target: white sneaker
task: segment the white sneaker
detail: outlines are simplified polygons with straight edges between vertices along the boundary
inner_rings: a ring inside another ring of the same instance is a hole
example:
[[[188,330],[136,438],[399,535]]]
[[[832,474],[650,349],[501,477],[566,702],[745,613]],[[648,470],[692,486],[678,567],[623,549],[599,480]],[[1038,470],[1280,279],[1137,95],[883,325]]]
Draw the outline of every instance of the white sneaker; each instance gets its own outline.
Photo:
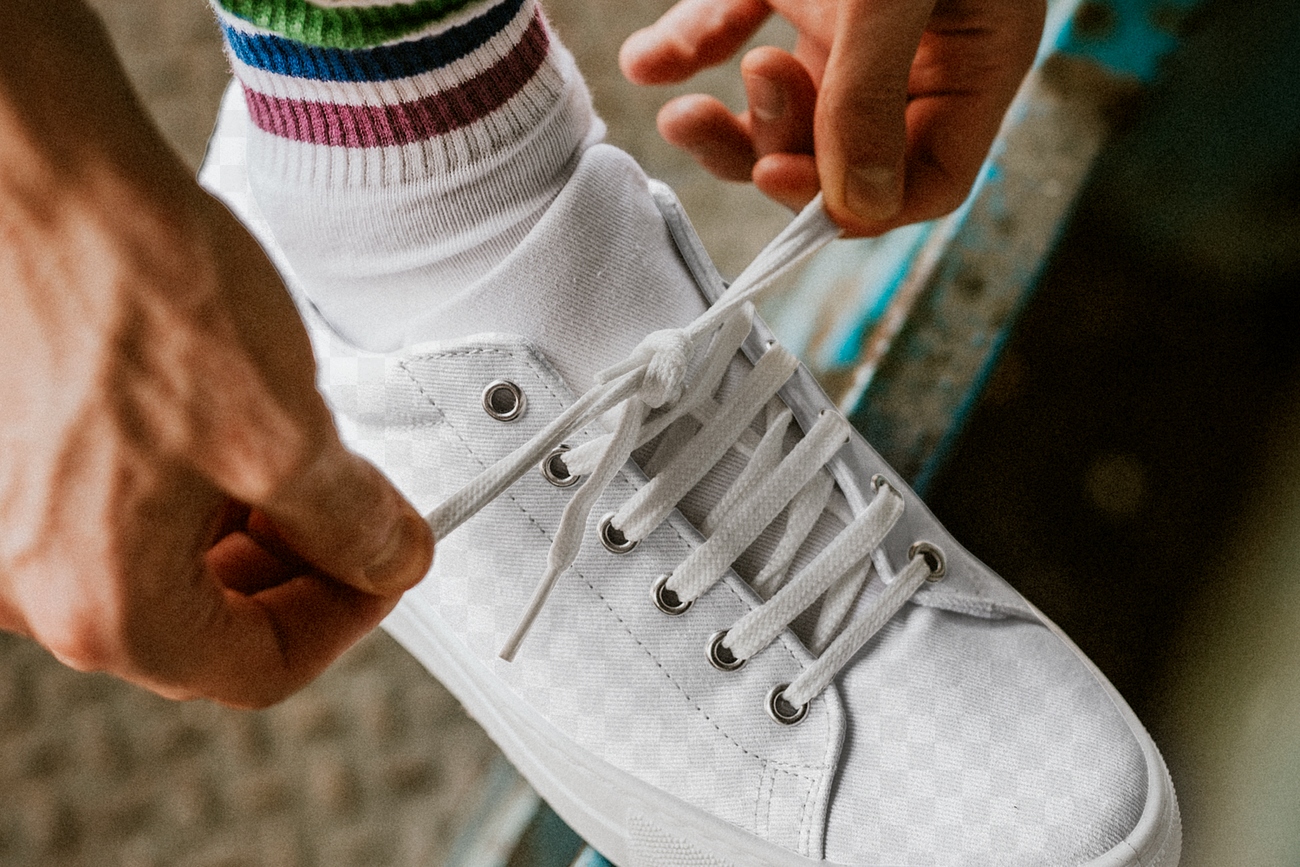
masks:
[[[725,292],[674,198],[613,147],[588,150],[571,182],[519,250],[445,311],[449,329],[473,335],[380,355],[353,349],[304,304],[318,354],[321,384],[349,444],[383,468],[432,522],[438,537],[434,567],[383,625],[456,694],[542,796],[592,845],[621,867],[876,865],[1177,865],[1181,830],[1170,778],[1156,748],[1122,698],[1054,625],[955,542],[770,336],[744,299],[776,270],[835,232],[818,210],[808,211]],[[203,177],[257,231],[259,221],[240,169],[239,129],[212,146]],[[613,274],[590,269],[610,253],[630,264]],[[574,245],[573,226],[601,228]]]

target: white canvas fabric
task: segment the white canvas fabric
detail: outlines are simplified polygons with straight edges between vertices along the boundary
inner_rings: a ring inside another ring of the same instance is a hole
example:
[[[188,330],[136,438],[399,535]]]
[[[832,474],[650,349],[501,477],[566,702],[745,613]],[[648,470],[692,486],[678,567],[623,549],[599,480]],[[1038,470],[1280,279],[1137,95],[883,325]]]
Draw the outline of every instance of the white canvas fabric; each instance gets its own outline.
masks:
[[[838,506],[854,521],[883,496],[899,498],[880,551],[847,603],[844,633],[881,610],[888,577],[903,582],[912,544],[925,539],[944,553],[944,579],[912,592],[860,650],[838,664],[797,725],[781,725],[767,713],[769,693],[819,666],[819,659],[791,629],[780,630],[736,671],[719,671],[705,657],[710,637],[771,605],[734,570],[727,570],[682,616],[667,616],[652,602],[652,586],[705,544],[708,530],[674,510],[628,553],[613,553],[598,541],[600,518],[623,508],[648,482],[653,457],[620,462],[585,521],[582,542],[510,663],[500,657],[540,579],[567,506],[592,480],[557,488],[532,463],[517,481],[484,502],[439,542],[432,571],[384,625],[454,692],[561,815],[620,867],[876,865],[1171,867],[1178,861],[1180,829],[1172,787],[1157,750],[1120,697],[1076,649],[1029,604],[958,545],[859,436],[848,439],[826,466]],[[626,155],[599,145],[583,155],[569,183],[520,246],[441,313],[442,338],[381,355],[353,347],[306,304],[322,385],[348,443],[383,469],[420,510],[436,514],[450,497],[529,443],[654,331],[690,326],[724,290],[670,194],[649,183]],[[242,181],[237,126],[213,145],[202,178],[258,231],[266,232]],[[806,432],[830,405],[801,368],[780,392],[780,403]],[[498,380],[516,384],[526,401],[516,420],[500,421],[484,409],[484,389]],[[610,433],[609,418],[595,418],[565,436],[574,449]],[[750,363],[761,357],[770,336],[757,320],[744,346]],[[795,435],[777,444],[784,453],[801,441]]]

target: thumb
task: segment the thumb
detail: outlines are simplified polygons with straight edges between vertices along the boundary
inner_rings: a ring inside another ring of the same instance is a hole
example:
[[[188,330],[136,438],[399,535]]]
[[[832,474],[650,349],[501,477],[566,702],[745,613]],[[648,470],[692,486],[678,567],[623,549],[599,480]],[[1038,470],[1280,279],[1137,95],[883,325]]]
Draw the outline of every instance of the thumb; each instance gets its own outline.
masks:
[[[838,10],[835,34],[822,82],[815,118],[815,135],[818,168],[829,214],[851,232],[868,233],[897,214],[903,202],[905,156],[907,140],[905,116],[911,67],[934,3],[911,0],[846,0]]]
[[[427,523],[376,468],[343,447],[328,409],[315,386],[315,367],[308,335],[275,270],[258,245],[224,208],[204,199],[221,250],[226,309],[231,318],[190,362],[206,375],[199,440],[188,448],[194,465],[222,491],[268,518],[267,534],[322,573],[366,593],[386,595],[403,591],[417,583],[429,568],[434,542]]]
[[[269,518],[273,532],[293,552],[323,572],[366,593],[385,595],[409,589],[421,580],[430,566],[434,544],[432,532],[427,523],[375,467],[345,449],[332,431],[314,455],[261,502],[249,503]]]

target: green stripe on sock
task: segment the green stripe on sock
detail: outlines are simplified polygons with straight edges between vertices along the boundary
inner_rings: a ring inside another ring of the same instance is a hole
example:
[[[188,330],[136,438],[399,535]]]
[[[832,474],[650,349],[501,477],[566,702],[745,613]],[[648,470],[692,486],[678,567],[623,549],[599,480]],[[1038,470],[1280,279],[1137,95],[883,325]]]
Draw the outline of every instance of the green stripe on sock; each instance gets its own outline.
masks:
[[[229,14],[293,40],[311,45],[331,48],[350,49],[370,47],[400,38],[423,28],[469,5],[473,0],[428,0],[384,6],[323,8],[303,0],[218,0],[219,5]]]

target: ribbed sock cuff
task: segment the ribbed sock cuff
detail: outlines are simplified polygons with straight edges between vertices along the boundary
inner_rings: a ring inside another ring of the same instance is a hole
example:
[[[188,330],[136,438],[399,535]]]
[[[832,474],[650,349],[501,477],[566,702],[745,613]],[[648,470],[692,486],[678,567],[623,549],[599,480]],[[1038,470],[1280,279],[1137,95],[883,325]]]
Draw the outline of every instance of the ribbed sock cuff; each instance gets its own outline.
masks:
[[[256,161],[288,183],[347,187],[409,182],[434,175],[455,173],[494,159],[521,139],[535,139],[542,126],[552,149],[567,150],[566,160],[592,132],[592,108],[580,75],[547,26],[533,0],[469,3],[447,0],[385,6],[318,7],[300,0],[218,0],[216,6],[234,73],[242,83],[252,123],[263,132]]]
[[[413,327],[484,275],[521,243],[570,178],[580,153],[604,134],[573,59],[551,33],[535,0],[426,0],[390,5],[316,5],[300,0],[213,0],[247,109],[245,153],[249,186],[276,246],[314,303],[340,331],[367,348],[385,350],[423,337]]]

